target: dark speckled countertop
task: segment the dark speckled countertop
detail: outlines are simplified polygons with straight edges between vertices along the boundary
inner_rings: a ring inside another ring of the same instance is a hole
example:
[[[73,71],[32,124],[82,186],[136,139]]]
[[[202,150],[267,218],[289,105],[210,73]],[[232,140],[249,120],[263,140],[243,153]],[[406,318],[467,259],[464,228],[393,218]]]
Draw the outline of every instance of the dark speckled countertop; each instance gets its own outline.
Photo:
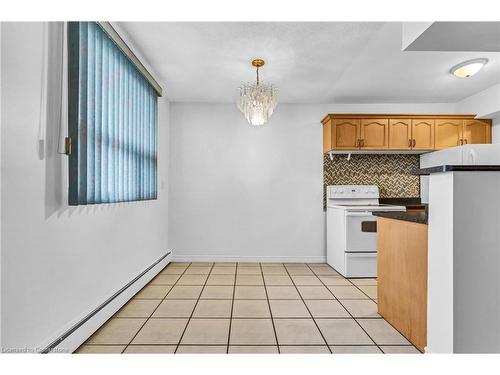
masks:
[[[422,224],[428,224],[428,219],[427,210],[423,211],[375,211],[371,213],[375,216],[392,219],[405,221],[417,223]]]
[[[375,216],[381,217],[412,222],[422,224],[428,224],[428,205],[421,202],[420,198],[380,198],[379,200],[381,204],[387,204],[405,206],[408,211],[404,212],[405,211],[376,211],[372,213]]]

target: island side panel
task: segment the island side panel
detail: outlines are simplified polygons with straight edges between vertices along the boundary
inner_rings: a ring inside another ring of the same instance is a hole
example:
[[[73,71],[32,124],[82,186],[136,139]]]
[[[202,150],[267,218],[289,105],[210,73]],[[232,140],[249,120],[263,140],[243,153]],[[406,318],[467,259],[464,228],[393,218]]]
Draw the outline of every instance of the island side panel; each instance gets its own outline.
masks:
[[[379,313],[421,351],[424,351],[427,340],[427,243],[428,227],[424,224],[418,224],[405,221],[382,218],[377,218],[378,264],[378,309]]]

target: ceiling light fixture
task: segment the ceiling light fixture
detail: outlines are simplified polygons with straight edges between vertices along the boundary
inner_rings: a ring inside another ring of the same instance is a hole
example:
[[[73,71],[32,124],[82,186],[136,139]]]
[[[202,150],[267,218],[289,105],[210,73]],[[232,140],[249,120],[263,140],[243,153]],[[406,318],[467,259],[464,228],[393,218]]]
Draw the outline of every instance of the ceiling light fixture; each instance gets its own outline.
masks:
[[[485,58],[479,58],[477,59],[469,60],[459,64],[451,68],[450,73],[460,78],[467,78],[472,76],[479,72],[489,60]]]
[[[240,93],[237,105],[239,110],[242,112],[249,123],[254,126],[260,126],[265,124],[271,116],[277,104],[277,89],[271,84],[259,82],[259,69],[266,63],[261,59],[254,59],[252,62],[252,66],[256,67],[256,83],[249,83],[243,84],[240,88]]]

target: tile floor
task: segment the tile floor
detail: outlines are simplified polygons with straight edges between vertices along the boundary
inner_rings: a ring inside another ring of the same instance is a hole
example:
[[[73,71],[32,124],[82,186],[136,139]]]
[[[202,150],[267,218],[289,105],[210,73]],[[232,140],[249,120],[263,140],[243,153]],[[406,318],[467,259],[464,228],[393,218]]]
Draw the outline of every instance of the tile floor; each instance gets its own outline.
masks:
[[[139,292],[80,347],[76,353],[419,353],[412,345],[377,313],[376,279],[345,279],[327,264],[271,263],[171,263]]]

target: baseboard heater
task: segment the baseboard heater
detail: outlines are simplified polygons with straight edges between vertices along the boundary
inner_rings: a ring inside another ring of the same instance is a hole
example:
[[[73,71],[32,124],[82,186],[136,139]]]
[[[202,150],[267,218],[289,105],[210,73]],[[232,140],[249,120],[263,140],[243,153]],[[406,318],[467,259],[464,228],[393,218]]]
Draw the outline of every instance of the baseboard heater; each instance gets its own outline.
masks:
[[[158,264],[171,254],[171,251],[169,251],[161,257],[152,264],[129,282],[121,288],[105,301],[96,308],[77,323],[65,332],[59,337],[42,350],[40,353],[45,354],[49,353],[63,341],[89,320],[110,303],[117,297]]]

